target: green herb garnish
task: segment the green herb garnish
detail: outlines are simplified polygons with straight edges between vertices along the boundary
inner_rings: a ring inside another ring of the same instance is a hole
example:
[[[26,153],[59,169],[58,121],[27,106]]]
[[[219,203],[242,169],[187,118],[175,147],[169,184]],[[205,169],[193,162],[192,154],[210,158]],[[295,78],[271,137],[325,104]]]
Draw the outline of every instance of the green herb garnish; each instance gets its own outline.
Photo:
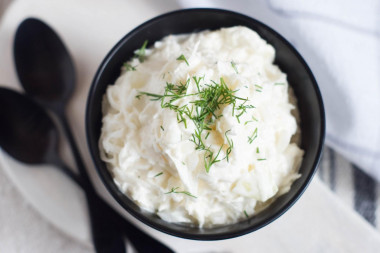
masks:
[[[236,108],[236,110],[241,112],[236,115],[236,117],[239,124],[240,122],[240,116],[241,116],[245,113],[247,109],[251,109],[256,108],[252,105],[246,105],[244,104],[248,101],[248,97],[246,100],[245,98],[245,101]]]
[[[184,61],[185,61],[185,62],[189,67],[189,64],[187,60],[183,54],[182,54],[175,60]]]
[[[256,90],[258,92],[262,92],[263,87],[259,85],[255,84]]]
[[[185,191],[178,191],[176,190],[180,188],[178,187],[173,188],[175,187],[173,187],[170,191],[165,193],[166,194],[174,193],[176,194],[180,193],[185,194],[191,197],[196,198],[197,198],[197,197],[193,195],[189,192]]]
[[[145,40],[141,48],[136,52],[135,51],[135,56],[133,57],[138,58],[138,59],[141,63],[144,62],[146,56],[145,55],[146,51],[146,47],[148,43],[148,40]]]
[[[267,159],[265,158],[259,158],[261,159],[257,159],[257,161],[265,161]]]
[[[273,85],[285,85],[285,83],[276,83]]]
[[[256,153],[260,153],[259,147],[256,148]]]
[[[161,172],[157,174],[153,177],[157,177],[163,174],[163,172]]]
[[[237,71],[236,63],[233,61],[231,61],[231,65],[234,70],[235,70],[236,74],[238,74],[238,69]]]
[[[225,133],[228,145],[223,143],[217,152],[211,149],[211,146],[206,146],[204,141],[209,135],[216,120],[224,115],[216,113],[223,107],[229,105],[233,105],[232,115],[236,114],[236,117],[239,123],[239,117],[248,110],[255,107],[252,105],[246,105],[248,98],[242,98],[235,95],[236,91],[228,88],[223,78],[220,78],[220,84],[212,81],[212,84],[205,84],[202,88],[200,82],[204,77],[193,77],[187,79],[185,83],[181,82],[177,85],[167,82],[165,87],[164,94],[156,94],[145,92],[141,92],[135,97],[139,98],[143,95],[149,96],[152,101],[161,101],[161,108],[166,108],[177,112],[177,119],[178,123],[183,123],[187,129],[187,121],[190,120],[195,124],[195,130],[190,139],[195,145],[195,149],[204,152],[204,160],[206,172],[209,172],[212,165],[224,159],[228,160],[228,156],[231,152],[233,144],[231,140],[226,135],[228,131]],[[192,95],[195,99],[187,104],[180,106],[175,101]],[[187,94],[187,89],[191,80],[194,81],[197,87],[197,92],[189,94]],[[219,157],[221,150],[226,145],[226,155],[223,159]],[[244,102],[237,106],[239,100]]]
[[[123,64],[124,67],[127,72],[130,71],[136,71],[136,66],[132,66],[132,65],[126,62],[126,63]]]
[[[244,215],[245,213],[246,218],[250,218],[249,217],[247,213],[245,209],[244,211]]]
[[[232,151],[233,145],[233,140],[228,138],[227,133],[231,131],[232,130],[229,130],[225,132],[225,136],[229,146],[226,150],[226,157],[228,163],[229,161],[229,155]]]
[[[258,131],[256,127],[255,129],[251,136],[248,137],[248,143],[251,144],[252,144],[252,143],[257,137],[257,131]]]
[[[159,127],[163,130],[161,131],[164,131],[164,129],[162,125]]]

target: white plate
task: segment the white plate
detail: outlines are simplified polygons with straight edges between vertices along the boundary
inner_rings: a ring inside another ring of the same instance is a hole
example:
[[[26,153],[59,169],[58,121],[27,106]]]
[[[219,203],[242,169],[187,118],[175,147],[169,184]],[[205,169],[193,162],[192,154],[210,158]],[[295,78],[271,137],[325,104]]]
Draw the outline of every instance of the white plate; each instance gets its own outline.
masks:
[[[214,242],[203,242],[181,239],[164,234],[150,228],[130,216],[118,206],[102,185],[93,168],[85,140],[84,121],[86,97],[93,76],[102,59],[114,44],[132,28],[149,18],[178,7],[172,2],[168,6],[159,1],[149,0],[142,1],[122,0],[105,1],[101,0],[53,0],[49,1],[37,0],[20,0],[13,3],[0,24],[0,82],[16,89],[20,89],[13,65],[12,52],[12,39],[17,26],[24,18],[31,16],[40,18],[50,25],[60,35],[74,59],[78,77],[76,90],[68,108],[70,124],[75,131],[74,133],[87,166],[99,193],[107,201],[132,222],[148,233],[169,245],[178,252],[237,252],[242,253],[255,251],[262,252],[375,252],[380,246],[380,238],[374,230],[353,212],[344,206],[316,179],[301,199],[283,217],[257,232],[234,239]],[[16,162],[0,151],[0,165],[13,183],[32,206],[46,219],[71,237],[85,244],[90,244],[86,207],[81,190],[57,170],[50,167],[37,166],[33,169]],[[65,145],[63,155],[72,168],[73,162],[69,155],[68,149]]]

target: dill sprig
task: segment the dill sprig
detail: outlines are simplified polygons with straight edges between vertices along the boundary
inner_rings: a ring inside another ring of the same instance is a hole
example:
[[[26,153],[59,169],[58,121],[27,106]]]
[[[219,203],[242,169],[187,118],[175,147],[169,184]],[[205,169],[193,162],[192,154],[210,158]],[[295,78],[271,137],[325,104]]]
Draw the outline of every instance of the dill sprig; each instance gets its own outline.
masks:
[[[244,211],[244,215],[245,213],[246,218],[250,218],[249,217],[247,213],[245,209]]]
[[[259,85],[255,84],[256,90],[258,92],[262,92],[263,87]]]
[[[129,63],[127,62],[123,64],[123,66],[127,72],[130,71],[136,71],[136,66],[133,66]]]
[[[274,83],[274,85],[285,85],[285,83]]]
[[[228,143],[228,148],[226,150],[226,158],[228,163],[229,161],[229,155],[232,151],[233,146],[233,142],[231,138],[230,140],[227,135],[227,133],[231,131],[232,130],[229,130],[225,132],[225,136]]]
[[[236,63],[233,61],[231,61],[231,65],[234,70],[235,70],[236,74],[238,74],[238,69],[237,71]]]
[[[174,193],[177,194],[182,193],[180,194],[185,194],[191,197],[196,198],[198,198],[190,193],[191,192],[185,191],[178,191],[176,190],[180,188],[178,187],[172,187],[170,191],[165,193],[166,194]]]
[[[157,177],[163,174],[163,172],[161,172],[157,174],[153,177]]]
[[[255,129],[251,136],[248,136],[248,143],[251,144],[252,144],[253,141],[257,138],[257,134],[258,130],[256,127]]]
[[[240,116],[241,116],[245,113],[247,109],[251,109],[256,108],[252,105],[246,105],[244,104],[248,101],[248,97],[245,101],[236,108],[237,111],[240,111],[240,113],[236,115],[236,117],[239,124],[240,122]]]
[[[146,55],[145,56],[146,51],[146,47],[148,43],[148,40],[145,40],[143,44],[140,49],[135,52],[135,56],[133,57],[138,58],[139,62],[144,62]]]
[[[190,139],[195,145],[195,150],[204,151],[204,161],[206,172],[209,172],[212,165],[224,159],[229,160],[229,155],[233,147],[233,141],[227,137],[228,130],[225,133],[227,144],[222,144],[217,152],[211,149],[211,146],[206,146],[204,141],[209,135],[216,120],[224,116],[218,113],[223,106],[233,105],[232,115],[236,114],[236,118],[240,124],[239,118],[248,110],[255,107],[251,105],[247,105],[248,98],[242,98],[235,95],[237,90],[230,90],[222,77],[219,83],[211,80],[211,84],[204,83],[202,88],[200,82],[205,77],[194,77],[186,79],[186,82],[180,82],[177,84],[166,82],[166,86],[162,95],[145,92],[141,92],[135,97],[139,98],[144,95],[149,96],[151,101],[161,101],[161,108],[166,108],[177,112],[177,119],[178,123],[183,123],[186,129],[188,120],[192,121],[195,126],[195,130]],[[191,96],[196,98],[187,104],[180,106],[175,103],[177,100]],[[197,87],[197,92],[188,94],[187,89],[192,79]],[[226,146],[226,155],[223,159],[219,156],[224,146]],[[244,101],[240,104],[237,104],[238,101]]]
[[[189,66],[189,64],[186,58],[182,53],[176,60],[182,61],[186,61],[184,62],[188,65],[186,66]]]

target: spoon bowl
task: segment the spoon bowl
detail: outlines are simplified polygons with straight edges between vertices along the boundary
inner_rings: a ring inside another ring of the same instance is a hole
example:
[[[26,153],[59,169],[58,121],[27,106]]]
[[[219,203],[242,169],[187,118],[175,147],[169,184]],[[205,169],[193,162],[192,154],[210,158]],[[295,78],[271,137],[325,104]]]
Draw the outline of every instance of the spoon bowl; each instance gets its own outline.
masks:
[[[74,90],[75,80],[75,69],[69,53],[61,40],[55,32],[48,26],[40,20],[32,18],[28,18],[21,23],[16,31],[14,47],[14,57],[16,61],[16,70],[21,83],[27,93],[39,102],[48,106],[56,106],[57,103],[61,104],[67,101]]]
[[[81,183],[77,175],[65,165],[58,156],[58,143],[59,145],[58,131],[51,119],[43,109],[31,99],[12,90],[5,88],[0,88],[0,141],[0,145],[4,151],[14,158],[26,164],[36,165],[39,164],[47,164],[54,165],[61,170],[79,184]]]
[[[5,88],[0,88],[0,118],[2,122],[0,125],[0,146],[9,154],[18,160],[28,164],[40,164],[48,162],[53,153],[57,150],[58,135],[52,122],[41,107],[35,104],[32,100],[13,91]]]

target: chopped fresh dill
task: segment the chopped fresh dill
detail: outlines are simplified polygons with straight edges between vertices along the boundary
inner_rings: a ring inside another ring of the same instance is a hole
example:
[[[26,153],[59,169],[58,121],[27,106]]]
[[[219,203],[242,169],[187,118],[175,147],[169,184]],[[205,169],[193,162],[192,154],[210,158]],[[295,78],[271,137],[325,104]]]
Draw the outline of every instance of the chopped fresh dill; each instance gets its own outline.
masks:
[[[245,213],[246,218],[250,218],[249,217],[247,213],[245,209],[244,211],[244,215]]]
[[[204,141],[209,135],[216,120],[224,116],[218,113],[223,106],[233,105],[232,116],[236,115],[237,120],[240,123],[239,117],[243,115],[247,110],[255,107],[252,105],[247,105],[248,98],[242,98],[235,95],[237,90],[230,90],[222,77],[219,83],[211,80],[211,84],[204,83],[202,88],[200,82],[205,77],[196,77],[189,78],[183,83],[175,84],[167,82],[164,90],[164,94],[156,94],[145,92],[140,92],[135,98],[139,98],[144,95],[149,96],[151,101],[161,101],[161,108],[166,108],[177,112],[177,119],[178,123],[183,122],[186,129],[188,120],[192,121],[195,126],[195,129],[191,136],[190,141],[195,144],[195,149],[204,152],[204,161],[206,172],[209,172],[212,165],[224,159],[229,160],[229,155],[232,150],[233,143],[227,136],[227,144],[222,144],[217,152],[210,147],[205,145]],[[187,104],[180,106],[175,102],[189,96],[196,98]],[[197,91],[193,93],[187,93],[188,86],[192,80],[197,87]],[[227,155],[223,158],[219,157],[220,153],[224,147]],[[238,101],[243,103],[237,104]]]
[[[178,191],[176,190],[180,188],[178,187],[172,187],[170,191],[165,193],[166,194],[174,193],[179,194],[177,193],[185,194],[191,197],[196,198],[197,198],[197,197],[193,195],[189,192],[185,191]]]
[[[163,172],[161,172],[157,174],[153,177],[157,177],[163,174]]]
[[[193,79],[197,87],[198,92],[200,92],[200,87],[201,89],[200,82],[203,78],[204,81],[204,76],[196,78],[198,77],[194,76],[193,75]]]
[[[145,55],[146,51],[146,47],[148,43],[148,40],[145,40],[143,44],[140,49],[135,52],[135,56],[133,57],[138,58],[139,62],[144,62],[146,56]]]
[[[255,129],[251,136],[248,137],[248,143],[251,144],[252,144],[252,143],[257,137],[257,131],[258,131],[256,127]]]
[[[229,130],[225,132],[225,136],[228,144],[229,146],[226,150],[226,157],[228,163],[229,161],[229,156],[232,151],[233,145],[233,140],[228,138],[227,133],[231,131],[232,130]]]
[[[159,127],[163,130],[161,131],[164,131],[164,129],[162,125]]]
[[[247,121],[243,124],[246,125],[251,122],[254,122],[252,121]]]
[[[257,154],[260,153],[259,146],[258,148],[257,146],[256,151]]]
[[[205,152],[204,160],[205,168],[207,173],[209,172],[211,167],[213,164],[222,161],[219,159],[217,159],[223,146],[223,144],[219,149],[217,154],[214,157],[214,153],[210,148],[210,147],[203,149],[207,152]]]
[[[233,61],[231,61],[231,65],[234,70],[235,70],[236,74],[238,74],[238,70],[236,66],[236,63]]]
[[[185,165],[185,162],[182,161],[181,163],[184,165]]]
[[[256,108],[252,105],[246,105],[244,104],[248,101],[248,97],[244,102],[237,107],[236,110],[240,111],[240,113],[236,115],[236,117],[239,124],[240,122],[240,116],[241,116],[245,113],[247,109],[251,109]]]
[[[184,61],[185,61],[185,62],[189,67],[189,64],[187,60],[183,54],[182,54],[175,60]]]
[[[285,83],[274,83],[274,85],[285,85]]]
[[[243,87],[248,88],[248,86],[246,85]]]
[[[259,158],[261,159],[257,159],[257,161],[265,161],[267,159],[265,158]]]
[[[123,64],[123,66],[127,72],[130,71],[136,71],[136,66],[133,66],[129,63],[127,62]]]
[[[263,87],[259,85],[255,84],[256,90],[258,92],[262,92]]]

